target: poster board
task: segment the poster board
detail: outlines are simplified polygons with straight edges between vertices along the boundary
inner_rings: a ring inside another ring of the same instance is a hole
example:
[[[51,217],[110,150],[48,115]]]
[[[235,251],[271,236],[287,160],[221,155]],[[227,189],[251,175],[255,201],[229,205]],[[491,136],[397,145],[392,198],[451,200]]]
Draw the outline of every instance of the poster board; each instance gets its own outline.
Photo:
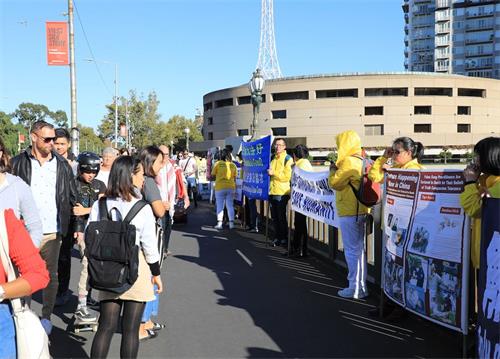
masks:
[[[252,142],[242,142],[243,172],[243,195],[244,195],[251,199],[267,200],[269,195],[269,190],[270,178],[267,172],[269,168],[271,158],[271,147],[272,139],[270,135]]]
[[[384,242],[382,280],[384,292],[389,298],[406,309],[427,319],[454,330],[467,333],[468,319],[467,315],[468,303],[469,242],[469,221],[460,205],[459,197],[464,188],[464,179],[461,171],[453,170],[401,170],[393,169],[386,172],[384,191],[383,230]]]

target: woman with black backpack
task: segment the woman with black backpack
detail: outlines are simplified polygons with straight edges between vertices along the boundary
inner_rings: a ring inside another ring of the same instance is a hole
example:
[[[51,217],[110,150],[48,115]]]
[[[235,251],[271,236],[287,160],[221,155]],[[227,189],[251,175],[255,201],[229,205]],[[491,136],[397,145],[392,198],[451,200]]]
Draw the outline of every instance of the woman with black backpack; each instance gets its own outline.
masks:
[[[136,214],[130,222],[136,228],[136,243],[139,247],[139,260],[138,277],[130,288],[122,294],[104,291],[100,291],[100,310],[99,327],[92,344],[91,353],[91,358],[103,358],[107,356],[112,337],[116,330],[121,311],[123,307],[122,334],[120,353],[121,358],[137,358],[139,343],[138,333],[145,304],[144,303],[155,299],[153,284],[157,286],[157,293],[161,293],[163,289],[159,264],[160,256],[157,247],[155,229],[155,218],[151,207],[146,205]],[[144,170],[140,161],[129,156],[122,156],[115,160],[111,168],[108,185],[105,195],[107,207],[113,220],[124,219],[132,208],[141,198],[139,190],[144,184]],[[98,221],[100,217],[99,208],[99,200],[93,206],[90,214],[89,223]]]

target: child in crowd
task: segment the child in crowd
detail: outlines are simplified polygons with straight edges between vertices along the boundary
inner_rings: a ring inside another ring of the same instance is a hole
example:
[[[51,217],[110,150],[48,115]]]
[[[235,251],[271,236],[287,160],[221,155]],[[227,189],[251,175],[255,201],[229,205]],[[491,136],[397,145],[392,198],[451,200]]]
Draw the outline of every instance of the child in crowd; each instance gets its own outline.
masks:
[[[75,180],[77,192],[77,205],[73,208],[74,220],[74,236],[79,246],[82,257],[82,268],[78,288],[78,305],[74,316],[82,322],[93,322],[97,318],[89,312],[87,308],[87,296],[89,292],[87,267],[88,265],[87,259],[84,255],[85,245],[83,233],[87,223],[92,206],[106,191],[106,187],[103,182],[95,178],[100,168],[100,159],[98,155],[90,152],[84,152],[79,155],[77,160],[78,164],[78,173]]]

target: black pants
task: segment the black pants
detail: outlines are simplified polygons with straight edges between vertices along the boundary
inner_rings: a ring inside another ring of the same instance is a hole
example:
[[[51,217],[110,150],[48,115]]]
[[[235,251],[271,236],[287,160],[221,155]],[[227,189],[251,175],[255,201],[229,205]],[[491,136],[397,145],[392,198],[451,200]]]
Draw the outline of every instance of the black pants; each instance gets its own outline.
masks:
[[[58,276],[59,284],[57,294],[59,296],[65,293],[69,289],[69,285],[71,272],[71,254],[74,242],[73,233],[71,230],[66,237],[63,237],[60,249],[58,263]]]
[[[281,195],[283,196],[275,195],[271,195],[269,196],[271,207],[271,214],[272,216],[276,239],[283,241],[283,240],[287,240],[288,234],[288,228],[286,214],[287,208],[287,204],[289,199],[289,195]]]
[[[294,232],[294,236],[292,246],[292,251],[298,253],[302,252],[302,255],[307,255],[307,242],[308,238],[307,227],[307,217],[300,213],[295,212],[294,225],[295,228]]]
[[[245,202],[246,216],[246,224],[252,229],[254,229],[258,227],[257,220],[257,215],[256,200],[254,199],[249,199],[248,197],[244,197],[246,198]]]
[[[167,211],[165,215],[162,219],[163,236],[164,244],[164,251],[168,250],[172,226],[172,222],[171,220],[170,213]],[[162,255],[161,252],[160,255]]]

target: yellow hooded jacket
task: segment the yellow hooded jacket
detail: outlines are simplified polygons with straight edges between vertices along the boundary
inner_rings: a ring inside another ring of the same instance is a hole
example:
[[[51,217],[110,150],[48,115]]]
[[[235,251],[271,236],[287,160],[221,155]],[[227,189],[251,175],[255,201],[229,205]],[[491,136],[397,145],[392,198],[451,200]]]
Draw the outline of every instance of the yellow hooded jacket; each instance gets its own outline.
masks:
[[[481,219],[481,215],[482,195],[488,195],[494,198],[500,198],[500,176],[490,176],[482,174],[477,183],[472,183],[465,185],[464,190],[460,196],[460,201],[465,213],[471,217],[471,224],[472,228],[471,239],[471,260],[474,268],[479,268],[480,260]]]
[[[382,156],[377,159],[374,163],[368,174],[368,178],[373,182],[379,182],[379,183],[383,182],[385,173],[383,170],[383,166],[389,159]],[[396,164],[393,165],[392,168],[407,169],[423,169],[424,167],[419,163],[417,159],[414,159],[401,166],[401,165]]]
[[[290,195],[290,182],[292,174],[292,169],[293,159],[291,158],[285,162],[285,158],[288,154],[284,151],[278,155],[274,157],[270,164],[270,168],[273,170],[273,174],[270,179],[270,188],[269,195]]]
[[[296,161],[295,166],[305,171],[312,172],[313,172],[313,169],[311,164],[309,160],[305,158],[301,158]]]
[[[336,138],[338,153],[338,158],[336,163],[337,167],[337,171],[331,170],[329,177],[329,184],[332,189],[336,190],[336,205],[339,216],[353,216],[359,214],[365,214],[369,210],[357,200],[352,189],[349,184],[350,182],[357,189],[360,184],[362,165],[362,160],[354,155],[360,156],[362,151],[360,137],[356,132],[350,130],[339,134]]]
[[[213,167],[211,175],[215,177],[215,190],[231,189],[235,189],[236,187],[235,181],[237,173],[237,169],[235,164],[229,161],[225,161],[219,160],[221,161],[217,161]]]

